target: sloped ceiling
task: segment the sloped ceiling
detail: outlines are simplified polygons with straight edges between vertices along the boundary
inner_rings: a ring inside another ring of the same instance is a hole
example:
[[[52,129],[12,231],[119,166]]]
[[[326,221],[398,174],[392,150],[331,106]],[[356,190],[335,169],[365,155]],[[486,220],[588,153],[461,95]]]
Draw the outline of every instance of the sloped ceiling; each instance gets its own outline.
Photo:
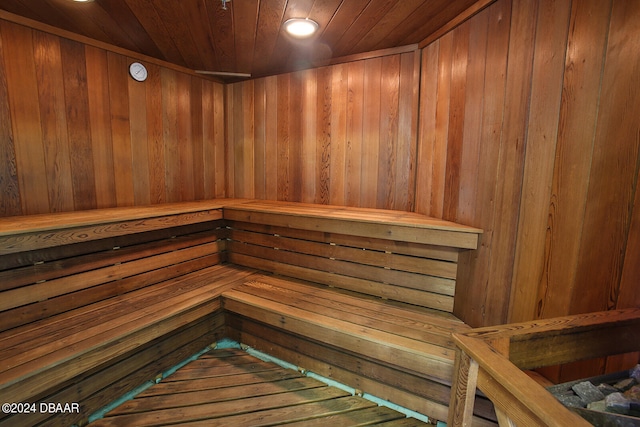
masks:
[[[251,74],[256,77],[307,68],[328,63],[335,59],[377,50],[412,45],[422,41],[466,11],[479,8],[490,1],[464,0],[230,0],[224,9],[221,0],[96,0],[86,3],[78,3],[71,0],[1,0],[0,9],[39,22],[194,70]],[[318,22],[320,27],[318,34],[307,41],[294,40],[282,32],[282,23],[293,17],[310,18]]]

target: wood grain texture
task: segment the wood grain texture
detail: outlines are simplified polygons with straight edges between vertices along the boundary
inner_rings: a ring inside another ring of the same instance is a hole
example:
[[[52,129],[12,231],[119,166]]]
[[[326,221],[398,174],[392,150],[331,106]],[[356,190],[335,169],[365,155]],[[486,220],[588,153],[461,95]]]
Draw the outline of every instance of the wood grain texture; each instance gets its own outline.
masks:
[[[3,94],[0,109],[6,120],[2,120],[2,206],[2,216],[44,213],[121,206],[138,206],[165,202],[200,199],[226,196],[224,106],[224,85],[152,63],[146,63],[150,75],[146,82],[135,82],[128,75],[128,66],[135,59],[118,53],[5,21],[0,21],[0,42],[2,57],[0,64],[0,89]]]
[[[417,139],[417,91],[419,54],[411,52],[347,64],[342,64],[230,85],[227,103],[229,134],[230,153],[234,153],[233,170],[229,170],[229,190],[237,197],[251,197],[255,194],[265,194],[267,199],[411,210],[413,203],[415,158]],[[247,170],[259,172],[262,176],[245,175]],[[248,114],[257,104],[259,116]],[[252,159],[247,157],[251,152],[264,157]],[[268,191],[261,190],[265,184]]]

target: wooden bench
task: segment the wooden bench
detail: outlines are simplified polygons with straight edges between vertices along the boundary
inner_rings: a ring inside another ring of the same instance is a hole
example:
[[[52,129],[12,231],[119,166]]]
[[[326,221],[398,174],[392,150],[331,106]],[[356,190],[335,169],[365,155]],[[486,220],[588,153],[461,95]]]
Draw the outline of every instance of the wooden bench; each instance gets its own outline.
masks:
[[[89,414],[181,360],[226,335],[295,364],[438,419],[445,419],[453,374],[454,346],[450,333],[468,332],[468,327],[452,315],[458,262],[477,245],[480,230],[405,212],[248,200],[209,201],[0,219],[0,400],[8,402],[79,402],[81,413],[13,415],[0,414],[0,426],[50,421],[61,426],[84,421]],[[489,401],[478,399],[475,406],[477,425],[493,425],[494,415]]]
[[[224,208],[229,229],[229,259],[232,263],[266,271],[272,275],[253,276],[251,281],[223,293],[223,300],[230,337],[305,368],[437,419],[444,420],[447,416],[455,353],[451,333],[468,331],[469,327],[452,315],[458,261],[477,246],[480,230],[430,218],[413,213],[264,201],[254,201]],[[475,412],[488,420],[477,419],[478,425],[492,425],[494,415],[490,404],[479,399]]]
[[[226,232],[221,207],[234,201],[171,204],[148,208],[123,208],[0,219],[0,401],[20,403],[78,403],[81,410],[63,414],[47,414],[36,407],[36,414],[22,415],[0,414],[0,425],[30,425],[48,421],[60,426],[82,421],[91,413],[185,358],[204,348],[224,334],[224,319],[220,310],[220,293],[251,274],[252,270],[221,264],[225,259]]]

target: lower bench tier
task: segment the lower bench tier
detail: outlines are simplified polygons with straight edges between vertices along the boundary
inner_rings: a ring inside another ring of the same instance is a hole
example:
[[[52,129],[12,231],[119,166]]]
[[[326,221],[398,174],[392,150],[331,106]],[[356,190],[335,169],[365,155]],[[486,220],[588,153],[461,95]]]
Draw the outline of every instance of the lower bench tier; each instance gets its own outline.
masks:
[[[450,315],[418,308],[412,310],[378,299],[367,299],[352,296],[348,293],[284,278],[254,275],[251,280],[223,294],[228,337],[293,364],[425,415],[433,419],[443,420],[447,418],[453,372],[454,354],[450,332],[468,330],[467,326]],[[492,405],[486,399],[478,398],[475,407],[476,425],[495,425],[495,416]]]

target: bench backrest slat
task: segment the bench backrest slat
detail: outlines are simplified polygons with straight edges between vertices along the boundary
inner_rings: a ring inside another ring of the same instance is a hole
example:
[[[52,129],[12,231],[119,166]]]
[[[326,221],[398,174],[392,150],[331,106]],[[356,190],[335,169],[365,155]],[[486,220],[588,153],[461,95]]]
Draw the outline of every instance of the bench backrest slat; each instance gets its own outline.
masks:
[[[229,229],[229,260],[235,263],[362,293],[448,312],[453,311],[459,252],[477,246],[479,230],[444,221],[431,219],[417,214],[389,211],[279,202],[259,201],[224,208],[224,216]]]

